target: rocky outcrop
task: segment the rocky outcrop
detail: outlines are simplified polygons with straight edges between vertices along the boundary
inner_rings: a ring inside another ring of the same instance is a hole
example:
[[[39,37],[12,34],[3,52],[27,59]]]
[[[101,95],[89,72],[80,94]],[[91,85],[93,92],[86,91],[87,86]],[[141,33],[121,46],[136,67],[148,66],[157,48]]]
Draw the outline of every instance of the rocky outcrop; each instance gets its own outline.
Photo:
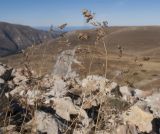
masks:
[[[54,71],[53,72],[54,74],[59,76],[68,77],[74,74],[75,74],[72,70],[71,68],[72,64],[76,59],[74,58],[75,54],[75,49],[71,50],[68,50],[64,51],[60,54],[54,67]]]
[[[101,134],[99,133],[120,134],[138,134],[140,133],[155,134],[159,133],[160,123],[159,96],[160,92],[152,93],[147,93],[138,89],[129,88],[124,86],[122,87],[116,83],[105,78],[97,75],[87,77],[81,80],[78,76],[72,77],[68,76],[62,77],[60,75],[52,74],[39,77],[33,72],[27,68],[21,69],[14,69],[0,63],[0,80],[1,102],[6,103],[6,105],[0,104],[1,108],[0,113],[0,118],[4,120],[0,124],[0,133],[23,133],[27,134],[36,133],[44,133],[51,134],[66,133],[85,134],[94,133]]]

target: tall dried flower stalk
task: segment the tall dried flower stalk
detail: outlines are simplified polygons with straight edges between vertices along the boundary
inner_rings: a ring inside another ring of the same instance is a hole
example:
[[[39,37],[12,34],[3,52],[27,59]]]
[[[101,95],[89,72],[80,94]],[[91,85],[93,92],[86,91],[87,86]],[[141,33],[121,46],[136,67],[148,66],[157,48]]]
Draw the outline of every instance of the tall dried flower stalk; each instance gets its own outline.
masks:
[[[107,21],[99,22],[95,20],[95,13],[93,13],[90,11],[86,9],[83,9],[82,12],[83,16],[86,20],[86,23],[88,23],[95,27],[96,27],[97,31],[96,41],[95,42],[95,47],[98,43],[102,42],[104,47],[105,53],[105,60],[106,58],[105,63],[105,78],[107,74],[108,60],[108,54],[106,44],[104,38],[104,37],[106,34],[108,26],[108,22]],[[90,73],[90,72],[93,60],[93,56],[91,59],[91,62],[89,68],[89,75]]]

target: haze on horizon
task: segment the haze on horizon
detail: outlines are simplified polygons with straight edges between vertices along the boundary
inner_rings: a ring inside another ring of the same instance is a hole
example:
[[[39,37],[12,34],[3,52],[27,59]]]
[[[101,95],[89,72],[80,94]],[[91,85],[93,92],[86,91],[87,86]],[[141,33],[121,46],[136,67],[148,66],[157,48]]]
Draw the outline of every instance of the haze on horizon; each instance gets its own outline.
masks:
[[[0,0],[0,21],[8,22],[13,23],[34,26],[44,26],[55,25],[59,25],[63,23],[67,23],[71,26],[85,26],[87,25],[81,14],[82,9],[86,8],[96,13],[97,20],[101,21],[106,19],[109,23],[109,25],[124,26],[129,26],[156,25],[160,25],[160,18],[159,14],[160,10],[160,0]]]

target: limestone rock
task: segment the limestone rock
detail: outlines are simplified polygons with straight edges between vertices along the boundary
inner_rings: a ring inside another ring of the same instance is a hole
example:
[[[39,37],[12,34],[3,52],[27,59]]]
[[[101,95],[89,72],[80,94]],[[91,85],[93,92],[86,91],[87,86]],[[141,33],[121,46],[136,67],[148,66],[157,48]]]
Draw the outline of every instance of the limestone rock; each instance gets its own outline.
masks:
[[[141,133],[142,132],[146,132],[148,133],[152,131],[152,125],[151,123],[154,118],[152,114],[148,112],[146,112],[136,105],[132,106],[129,110],[130,111],[125,112],[123,115],[124,121],[127,122],[128,122],[138,127]]]
[[[107,84],[106,93],[110,93],[110,92],[118,87],[118,84],[114,82]]]
[[[54,76],[55,77],[49,78],[49,80],[44,79],[41,84],[44,86],[42,87],[48,88],[46,94],[43,96],[48,96],[59,97],[63,97],[67,92],[67,83],[65,82],[64,81],[62,78]]]
[[[57,76],[65,77],[69,76],[72,71],[72,70],[71,66],[74,60],[75,50],[75,49],[71,50],[68,50],[64,51],[60,54],[54,67],[54,75],[59,75]]]
[[[79,116],[80,121],[81,121],[84,126],[88,126],[89,125],[89,121],[87,113],[81,108],[77,106],[75,106],[72,102],[72,100],[68,97],[64,97],[66,98],[59,98],[53,99],[53,107],[56,111],[57,114],[64,119],[68,121],[71,121],[70,115],[75,115]]]
[[[145,103],[146,102],[148,107],[150,107],[150,109],[153,113],[155,116],[160,118],[160,93],[154,93],[153,95],[149,96],[145,99]]]
[[[19,85],[22,83],[26,83],[26,82],[28,79],[27,78],[23,73],[24,70],[20,69],[16,69],[18,70],[14,70],[12,73],[13,78],[14,76],[13,80],[14,84]]]
[[[0,80],[0,84],[4,84],[5,82],[1,77]]]
[[[145,91],[137,89],[134,89],[133,93],[134,91],[134,97],[139,98],[144,98],[152,94],[152,91]]]
[[[91,93],[92,92],[99,91],[104,93],[105,94],[107,86],[107,83],[110,81],[105,78],[100,76],[93,75],[91,76],[87,76],[87,78],[82,80],[82,88],[84,88],[83,94],[87,95]]]
[[[21,85],[14,88],[14,90],[10,91],[12,92],[6,93],[7,98],[8,97],[10,93],[11,96],[22,95],[23,95],[23,92],[24,92],[28,89],[27,85],[23,84],[21,84]],[[23,97],[24,97],[25,96],[23,96]]]
[[[122,125],[117,128],[114,134],[138,134],[138,132],[135,125],[127,124],[126,125]]]
[[[121,88],[119,89],[121,93],[124,100],[126,101],[130,100],[130,99],[132,96],[132,94],[129,88],[130,87],[124,86],[123,87],[119,87]]]
[[[2,74],[3,76],[6,71],[5,67],[1,65],[0,66],[0,76],[1,78]]]
[[[15,125],[8,125],[8,126],[0,128],[0,134],[10,134],[12,131],[12,134],[17,134],[19,133],[15,131],[16,127]]]
[[[52,116],[52,115],[49,114],[41,111],[35,111],[34,117],[31,121],[26,124],[25,128],[27,129],[31,129],[32,134],[33,133],[37,133],[37,132],[41,133],[54,134],[58,134],[58,128],[57,124],[55,120]]]

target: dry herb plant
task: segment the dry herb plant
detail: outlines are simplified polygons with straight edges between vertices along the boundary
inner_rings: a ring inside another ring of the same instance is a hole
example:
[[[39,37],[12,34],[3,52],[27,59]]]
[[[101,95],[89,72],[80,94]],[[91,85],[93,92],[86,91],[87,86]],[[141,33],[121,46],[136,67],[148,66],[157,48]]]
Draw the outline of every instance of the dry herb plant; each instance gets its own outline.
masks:
[[[83,15],[86,20],[86,23],[88,23],[93,26],[96,27],[96,40],[94,45],[96,50],[97,45],[100,43],[102,43],[104,47],[105,53],[105,70],[104,75],[106,78],[107,73],[108,61],[108,56],[107,47],[104,38],[105,34],[106,35],[108,28],[108,22],[106,21],[100,22],[96,21],[95,16],[95,14],[86,9],[85,8],[82,12]],[[29,83],[30,89],[26,89],[29,90],[42,90],[41,80],[43,76],[42,77],[40,73],[38,77],[35,77],[33,72],[32,71],[31,65],[30,61],[29,56],[27,53],[23,52],[25,59],[24,63],[25,67],[24,69],[25,71],[24,73],[26,74],[28,79],[29,79]],[[37,109],[37,107],[40,102],[40,100],[37,100],[37,102],[35,102],[35,106],[31,108],[28,105],[26,101],[25,103],[25,99],[24,99],[23,105],[26,105],[26,109],[25,109],[23,121],[22,121],[20,129],[19,127],[19,132],[22,133],[24,132],[24,124],[26,119],[29,114],[32,116],[31,119],[34,115],[34,111],[38,110]],[[73,120],[71,125],[67,128],[64,133],[66,134],[70,131],[71,127],[77,128],[75,127],[77,126],[76,122],[79,118],[80,114],[79,112],[79,115]],[[78,37],[81,40],[86,40],[89,38],[87,34],[79,34]],[[8,126],[10,121],[10,115],[8,120],[7,118],[7,114],[8,116],[9,111],[7,111],[5,120],[4,121],[4,126]],[[88,74],[90,75],[91,74],[91,70],[94,58],[92,55],[91,60],[89,66]],[[92,103],[96,97],[102,96],[103,93],[99,92],[92,100],[88,100],[88,103]],[[95,128],[95,134],[99,123],[98,125],[100,116],[99,114],[97,116]],[[67,44],[70,43],[68,39],[66,38],[64,34],[62,34],[61,38],[65,38],[65,40],[63,43]],[[62,30],[63,29],[67,26],[66,22],[65,24],[59,26],[58,28]],[[103,102],[104,101],[102,100],[98,110],[98,114],[99,112],[100,114],[102,104]],[[85,103],[82,103],[81,108],[81,109],[84,107]],[[51,27],[49,32],[51,32],[53,31],[53,27]],[[103,97],[101,98],[103,99]],[[45,49],[44,50],[45,52]]]

